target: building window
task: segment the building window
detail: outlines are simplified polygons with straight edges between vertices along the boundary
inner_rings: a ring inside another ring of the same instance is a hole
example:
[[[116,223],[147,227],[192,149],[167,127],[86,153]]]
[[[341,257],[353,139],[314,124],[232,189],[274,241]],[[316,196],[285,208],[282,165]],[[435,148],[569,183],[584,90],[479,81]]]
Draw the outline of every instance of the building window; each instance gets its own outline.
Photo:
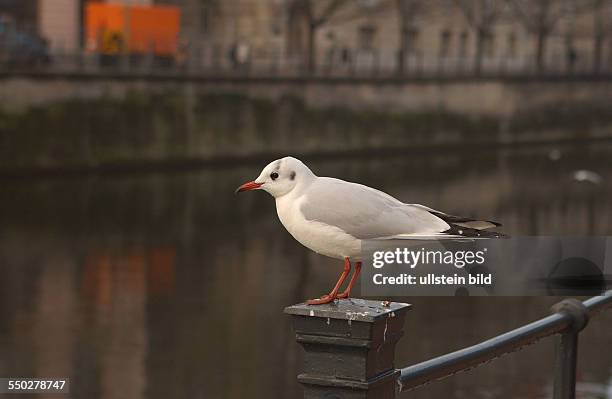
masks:
[[[280,36],[283,32],[283,24],[286,23],[284,16],[285,11],[280,3],[275,3],[271,6],[272,8],[271,29],[271,33],[276,36]]]
[[[468,41],[469,37],[467,31],[462,31],[459,37],[459,43],[458,54],[460,58],[464,58],[467,57],[467,53]]]
[[[402,31],[403,37],[403,50],[405,54],[412,54],[416,53],[418,46],[418,41],[419,33],[418,29],[414,28],[407,28]]]
[[[450,30],[446,29],[441,32],[440,37],[440,49],[439,53],[440,57],[448,57],[450,52],[450,47],[452,34],[451,34]]]
[[[359,28],[359,48],[363,50],[372,50],[374,47],[374,39],[376,31],[376,28],[370,25],[366,25]]]
[[[486,35],[484,39],[484,52],[485,56],[491,58],[494,56],[495,50],[495,34],[491,33],[487,35]]]
[[[205,6],[204,5],[201,9],[201,15],[200,28],[201,34],[206,35],[210,33],[210,31],[211,11],[209,7]]]
[[[508,34],[507,52],[509,57],[516,57],[517,53],[517,39],[515,31]]]
[[[340,53],[340,60],[342,64],[350,64],[351,62],[351,53],[349,49],[347,48],[342,48],[341,52]]]

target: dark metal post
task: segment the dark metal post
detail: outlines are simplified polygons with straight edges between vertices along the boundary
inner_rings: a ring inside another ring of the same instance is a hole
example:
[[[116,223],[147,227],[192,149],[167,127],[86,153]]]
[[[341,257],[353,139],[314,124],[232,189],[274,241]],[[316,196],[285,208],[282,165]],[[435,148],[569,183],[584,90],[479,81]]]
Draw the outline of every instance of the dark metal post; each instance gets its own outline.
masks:
[[[576,393],[576,374],[578,342],[578,333],[588,324],[588,310],[583,303],[575,299],[566,299],[553,306],[552,310],[556,313],[562,313],[566,314],[572,318],[572,325],[557,338],[555,358],[555,366],[553,399],[575,399]]]
[[[403,328],[406,311],[412,306],[407,304],[355,299],[346,299],[330,304],[314,306],[303,304],[294,305],[286,308],[284,312],[292,316],[297,340],[305,350],[303,372],[298,375],[298,381],[304,385],[304,399],[324,398],[332,399],[392,399],[396,397],[399,372],[394,366],[394,352],[396,344],[403,334]]]
[[[573,331],[563,333],[557,337],[556,350],[554,389],[553,399],[575,399],[576,381],[577,349],[578,339],[578,333]]]

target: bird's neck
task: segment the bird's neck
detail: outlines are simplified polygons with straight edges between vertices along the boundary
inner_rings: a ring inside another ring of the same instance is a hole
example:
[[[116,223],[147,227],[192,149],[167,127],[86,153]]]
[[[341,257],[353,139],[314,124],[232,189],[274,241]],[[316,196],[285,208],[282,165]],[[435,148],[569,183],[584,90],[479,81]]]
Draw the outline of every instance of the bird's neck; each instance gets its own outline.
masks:
[[[293,189],[286,193],[280,196],[275,197],[276,201],[283,200],[294,200],[302,196],[311,184],[312,185],[318,178],[316,175],[312,174],[310,176],[306,176],[302,175],[302,177]]]
[[[299,182],[289,194],[294,194],[296,198],[297,197],[302,195],[308,187],[314,183],[318,177],[311,173],[309,175],[303,176],[301,180]]]

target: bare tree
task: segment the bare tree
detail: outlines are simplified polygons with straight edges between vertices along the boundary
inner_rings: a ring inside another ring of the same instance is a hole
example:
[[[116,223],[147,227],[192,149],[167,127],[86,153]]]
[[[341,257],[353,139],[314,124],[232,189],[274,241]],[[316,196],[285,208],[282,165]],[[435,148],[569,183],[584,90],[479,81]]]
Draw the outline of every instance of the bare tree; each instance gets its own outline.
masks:
[[[547,41],[554,29],[560,19],[571,11],[571,7],[569,7],[567,2],[556,0],[511,0],[510,2],[520,20],[527,31],[535,37],[535,60],[537,72],[541,72],[545,66],[545,57]]]
[[[212,19],[210,16],[214,13],[219,14],[219,8],[218,0],[186,0],[182,3],[183,9],[182,17],[183,23],[183,38],[187,41],[181,45],[187,47],[180,50],[187,57],[187,66],[191,71],[200,66],[201,58],[201,44],[203,39],[210,29],[209,25]],[[205,21],[205,16],[208,16]]]
[[[455,0],[455,3],[462,12],[471,28],[475,33],[474,74],[480,74],[482,67],[482,63],[485,41],[492,36],[494,26],[498,21],[503,12],[505,4],[500,0]]]
[[[307,32],[307,57],[306,64],[309,72],[314,72],[316,67],[316,55],[317,47],[316,38],[318,30],[322,27],[344,6],[349,3],[349,0],[294,0],[292,4],[293,9],[306,18]],[[288,23],[294,23],[292,20]]]
[[[603,57],[603,48],[605,40],[612,32],[612,24],[610,21],[610,6],[612,6],[612,0],[591,0],[592,9],[594,21],[593,28],[593,71],[596,73],[600,71]]]

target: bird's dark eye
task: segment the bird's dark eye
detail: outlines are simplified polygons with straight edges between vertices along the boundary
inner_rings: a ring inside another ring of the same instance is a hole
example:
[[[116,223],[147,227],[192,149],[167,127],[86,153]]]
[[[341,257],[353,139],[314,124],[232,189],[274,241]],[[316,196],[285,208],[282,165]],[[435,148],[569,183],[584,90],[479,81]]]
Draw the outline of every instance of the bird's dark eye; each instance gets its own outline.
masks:
[[[280,175],[276,172],[274,172],[270,174],[270,176],[272,180],[276,180],[279,176]]]

